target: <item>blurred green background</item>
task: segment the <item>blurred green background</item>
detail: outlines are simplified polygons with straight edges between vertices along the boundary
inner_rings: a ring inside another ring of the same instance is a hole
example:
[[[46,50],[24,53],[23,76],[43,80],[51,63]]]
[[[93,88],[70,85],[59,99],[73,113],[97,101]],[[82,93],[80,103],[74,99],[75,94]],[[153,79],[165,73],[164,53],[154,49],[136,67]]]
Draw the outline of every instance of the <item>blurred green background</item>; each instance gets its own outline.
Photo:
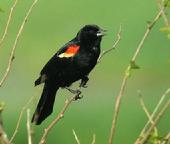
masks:
[[[93,133],[96,133],[96,140],[97,144],[103,144],[107,143],[110,130],[114,103],[119,90],[124,71],[128,64],[130,59],[145,31],[146,27],[148,21],[152,20],[158,11],[157,5],[155,0],[133,0],[129,1],[111,0],[100,1],[96,0],[54,1],[39,0],[24,28],[23,34],[20,38],[16,51],[12,69],[9,76],[4,85],[0,89],[0,101],[5,102],[5,110],[3,114],[4,126],[9,138],[14,131],[20,110],[31,97],[35,95],[35,100],[29,106],[31,109],[31,114],[33,113],[37,102],[42,90],[42,86],[38,87],[34,87],[34,81],[38,76],[40,71],[43,66],[49,59],[61,46],[74,37],[78,30],[85,24],[96,24],[108,30],[108,35],[102,40],[102,51],[111,47],[118,31],[120,23],[122,24],[122,39],[117,48],[102,59],[102,62],[94,69],[90,75],[90,79],[87,89],[83,89],[84,98],[78,101],[74,102],[66,113],[64,119],[60,121],[50,133],[47,140],[47,143],[73,144],[76,143],[71,129],[75,130],[82,144],[86,144],[91,142]],[[161,18],[154,28],[146,41],[142,50],[137,60],[137,64],[140,66],[140,70],[134,70],[129,80],[122,103],[116,131],[115,142],[117,144],[125,143],[129,144],[134,142],[147,119],[140,105],[137,90],[141,90],[148,109],[152,111],[154,107],[163,93],[170,85],[170,40],[167,39],[166,34],[159,31],[160,28],[164,26],[163,20]],[[9,28],[9,32],[0,50],[0,77],[2,77],[7,65],[10,51],[19,27],[32,1],[19,1],[14,14],[11,24]],[[70,93],[63,89],[58,92],[53,113],[41,126],[33,126],[34,132],[33,139],[36,144],[42,135],[43,130],[55,117],[63,105],[66,98],[70,97]],[[13,1],[0,1],[0,8],[4,11],[0,13],[0,33],[2,33]],[[26,113],[25,113],[18,133],[13,143],[27,143],[26,124]],[[170,128],[170,110],[162,120],[159,125],[160,135],[164,136]],[[77,84],[73,84],[73,88],[76,88]]]

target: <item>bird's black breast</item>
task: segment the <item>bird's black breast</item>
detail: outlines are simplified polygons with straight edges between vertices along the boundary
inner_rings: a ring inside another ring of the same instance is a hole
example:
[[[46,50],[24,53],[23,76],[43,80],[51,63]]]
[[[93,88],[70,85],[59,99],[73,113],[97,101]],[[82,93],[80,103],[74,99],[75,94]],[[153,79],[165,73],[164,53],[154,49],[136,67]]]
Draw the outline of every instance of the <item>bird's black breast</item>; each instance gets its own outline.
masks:
[[[85,49],[80,50],[80,52],[75,56],[74,60],[76,64],[80,69],[84,70],[84,72],[88,74],[93,68],[96,64],[97,63],[97,59],[98,59],[100,53],[100,49],[98,48],[92,47],[89,51],[83,50]]]

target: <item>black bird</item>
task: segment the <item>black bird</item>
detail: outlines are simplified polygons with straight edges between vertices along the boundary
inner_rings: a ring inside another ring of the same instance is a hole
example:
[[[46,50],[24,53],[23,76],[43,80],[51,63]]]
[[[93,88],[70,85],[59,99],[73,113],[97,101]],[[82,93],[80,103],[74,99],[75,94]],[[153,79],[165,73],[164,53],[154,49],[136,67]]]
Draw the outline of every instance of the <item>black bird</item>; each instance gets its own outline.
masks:
[[[40,76],[35,82],[35,86],[40,85],[38,84],[44,83],[44,86],[42,94],[34,114],[33,115],[32,122],[38,125],[49,116],[52,112],[56,93],[59,88],[64,88],[69,87],[72,83],[76,81],[81,80],[80,87],[86,87],[86,84],[88,80],[88,76],[90,72],[94,67],[97,63],[98,58],[100,54],[100,44],[105,31],[100,28],[99,26],[95,25],[85,25],[77,34],[75,38],[74,38],[63,46],[47,63],[43,68],[41,71]]]

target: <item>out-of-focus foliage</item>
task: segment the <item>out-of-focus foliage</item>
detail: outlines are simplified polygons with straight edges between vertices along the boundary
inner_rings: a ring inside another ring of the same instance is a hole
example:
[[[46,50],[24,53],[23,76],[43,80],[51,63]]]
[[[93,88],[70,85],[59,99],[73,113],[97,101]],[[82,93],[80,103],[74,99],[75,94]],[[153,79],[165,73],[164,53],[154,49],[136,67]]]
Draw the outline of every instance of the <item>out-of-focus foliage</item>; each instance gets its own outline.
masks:
[[[5,11],[1,8],[0,9],[0,13],[3,12]]]
[[[42,86],[34,87],[34,82],[43,66],[58,49],[75,36],[78,31],[83,25],[94,23],[108,30],[108,34],[103,39],[101,47],[102,51],[111,47],[118,31],[120,23],[122,23],[122,39],[117,48],[102,59],[101,63],[98,64],[89,76],[88,88],[82,90],[84,97],[80,100],[73,103],[70,108],[65,114],[65,116],[51,132],[47,140],[47,144],[59,143],[62,144],[71,144],[75,143],[74,137],[71,132],[74,128],[82,143],[90,143],[94,132],[96,135],[96,144],[102,144],[107,143],[110,129],[114,102],[120,88],[120,84],[122,80],[122,76],[133,54],[147,27],[147,21],[151,21],[159,11],[156,1],[144,0],[129,0],[131,1],[109,0],[102,1],[96,0],[87,0],[83,1],[79,0],[70,1],[66,0],[58,1],[44,1],[40,0],[33,10],[26,24],[18,43],[12,68],[8,78],[3,87],[0,88],[0,101],[5,101],[5,108],[3,112],[4,127],[10,138],[15,128],[21,108],[23,107],[30,97],[36,95],[34,100],[30,105],[32,114],[42,91]],[[170,56],[169,41],[164,34],[159,31],[160,27],[164,27],[164,21],[161,18],[155,26],[144,44],[143,48],[136,61],[137,65],[132,63],[132,67],[140,66],[140,69],[126,73],[131,74],[122,103],[116,132],[115,141],[116,144],[133,143],[147,120],[145,114],[140,106],[137,92],[138,88],[142,91],[144,99],[149,110],[152,111],[163,92],[169,87],[170,81],[170,69],[169,62]],[[9,32],[0,50],[0,79],[7,65],[10,51],[20,25],[26,12],[32,1],[31,0],[19,1],[14,13],[13,18],[9,27]],[[53,113],[41,126],[36,126],[32,125],[34,131],[33,140],[37,144],[44,129],[55,117],[62,107],[64,102],[71,94],[66,90],[60,89],[57,94]],[[13,1],[8,0],[4,1],[0,1],[0,7],[5,11],[0,14],[0,31],[1,37],[5,26],[11,6]],[[25,113],[18,134],[13,142],[17,144],[27,143],[26,122],[26,115]],[[165,135],[169,129],[169,124],[170,118],[168,113],[162,120],[158,128],[160,135]],[[71,87],[76,88],[77,84],[75,84]]]
[[[6,103],[0,102],[0,112],[2,112],[4,110],[5,104]]]
[[[167,27],[163,27],[159,30],[165,33],[167,33],[167,38],[170,39],[170,26],[165,26]]]
[[[170,0],[167,0],[167,2],[165,0],[165,4],[166,2],[168,7],[170,7]]]

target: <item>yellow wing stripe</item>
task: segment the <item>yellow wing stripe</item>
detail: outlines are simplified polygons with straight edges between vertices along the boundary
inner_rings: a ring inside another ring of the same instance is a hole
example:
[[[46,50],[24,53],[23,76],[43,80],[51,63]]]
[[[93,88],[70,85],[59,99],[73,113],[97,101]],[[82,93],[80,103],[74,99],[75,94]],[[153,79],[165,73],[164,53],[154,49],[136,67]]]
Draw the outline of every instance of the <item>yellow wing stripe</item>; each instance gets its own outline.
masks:
[[[60,58],[67,58],[71,57],[75,55],[74,53],[63,53],[58,56]]]

